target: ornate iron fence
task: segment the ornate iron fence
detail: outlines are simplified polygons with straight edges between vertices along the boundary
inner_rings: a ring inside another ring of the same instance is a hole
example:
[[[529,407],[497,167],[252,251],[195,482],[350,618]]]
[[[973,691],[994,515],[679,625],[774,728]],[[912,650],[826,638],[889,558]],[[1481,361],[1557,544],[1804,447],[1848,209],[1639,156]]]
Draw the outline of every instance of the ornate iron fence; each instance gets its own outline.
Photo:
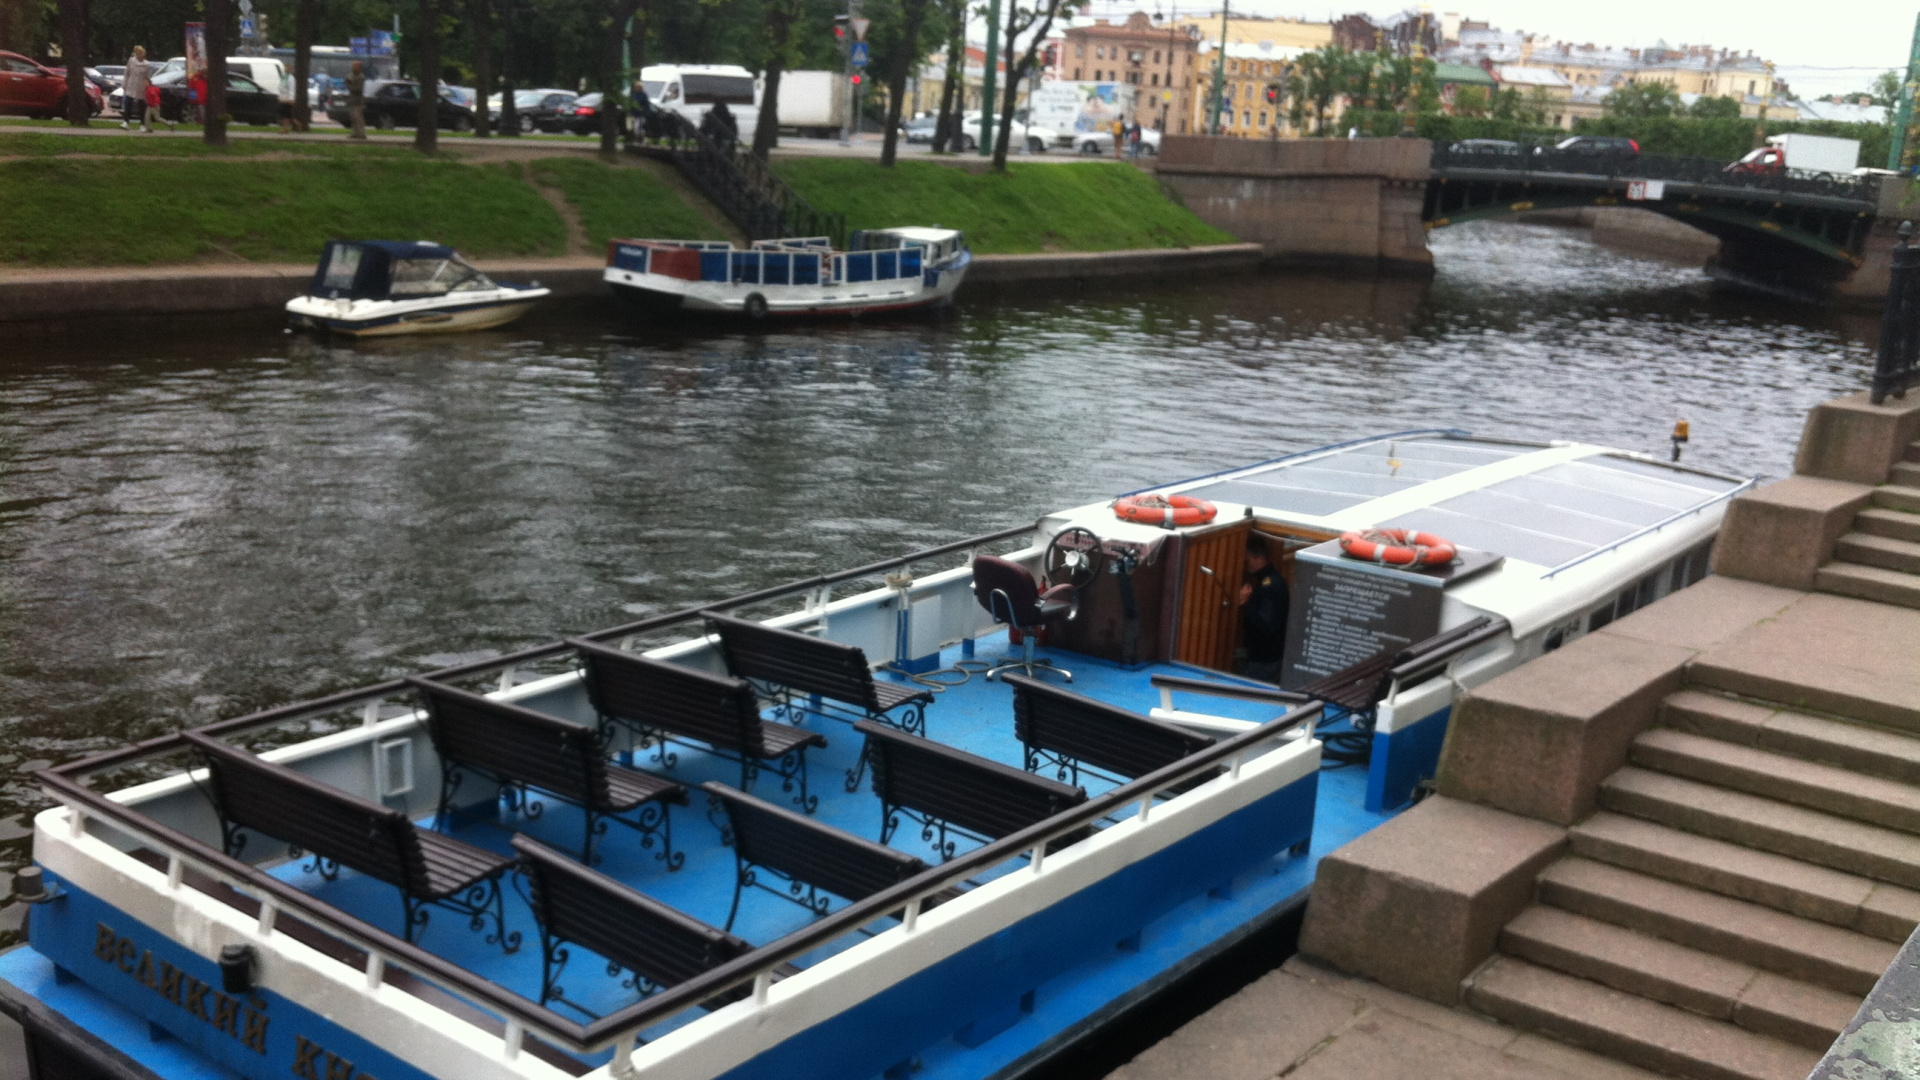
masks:
[[[1904,398],[1908,388],[1920,384],[1920,248],[1911,243],[1913,229],[1911,223],[1903,223],[1900,229],[1902,242],[1892,250],[1890,284],[1883,317],[1883,326],[1877,362],[1870,395],[1873,404],[1882,404],[1887,397]]]
[[[1431,163],[1436,174],[1452,170],[1488,170],[1529,174],[1556,174],[1620,180],[1656,180],[1722,188],[1749,189],[1757,194],[1796,195],[1836,198],[1870,205],[1878,203],[1879,176],[1853,176],[1792,169],[1777,173],[1738,172],[1722,162],[1707,158],[1623,152],[1599,152],[1487,140],[1471,140],[1464,142],[1434,142]]]
[[[801,236],[827,236],[837,245],[846,240],[845,215],[822,211],[812,206],[770,167],[739,144],[722,144],[677,115],[668,114],[663,135],[666,147],[641,149],[655,156],[664,156],[751,240]]]

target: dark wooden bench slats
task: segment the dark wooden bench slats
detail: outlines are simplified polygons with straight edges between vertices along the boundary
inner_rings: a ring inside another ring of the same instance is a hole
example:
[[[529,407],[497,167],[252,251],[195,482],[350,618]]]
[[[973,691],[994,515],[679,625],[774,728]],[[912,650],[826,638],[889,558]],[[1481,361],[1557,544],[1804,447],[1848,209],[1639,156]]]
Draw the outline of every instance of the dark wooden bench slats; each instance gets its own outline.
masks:
[[[742,890],[751,881],[751,868],[766,868],[780,877],[809,886],[807,900],[781,890],[762,887],[824,915],[826,909],[813,890],[822,889],[848,900],[858,901],[925,870],[927,865],[920,859],[768,803],[724,785],[708,782],[701,786],[724,806],[738,864],[733,905],[726,926],[730,930],[737,916]]]
[[[1214,739],[1015,673],[1005,673],[1001,679],[1014,688],[1015,732],[1027,749],[1027,768],[1037,767],[1038,751],[1103,769],[1127,780],[1144,776],[1214,744]]]
[[[402,893],[406,936],[410,941],[425,920],[417,905],[423,901],[451,908],[477,923],[488,916],[495,922],[495,940],[512,952],[518,936],[506,934],[497,878],[514,860],[414,825],[403,812],[358,797],[194,731],[181,734],[207,761],[211,792],[222,823],[227,854],[239,857],[246,829],[260,832],[339,866],[345,866],[397,887]],[[481,896],[466,895],[481,886]]]
[[[915,811],[942,830],[943,839],[936,842],[944,858],[951,855],[951,845],[944,840],[944,826],[951,825],[991,839],[1003,837],[1083,802],[1087,796],[1083,789],[1033,775],[1019,769],[865,720],[854,725],[867,739],[867,751],[874,767],[873,790],[881,798],[885,815],[881,840],[884,844],[897,826],[896,809]]]
[[[810,811],[816,801],[806,794],[805,749],[828,744],[823,736],[799,727],[767,721],[760,715],[757,694],[745,679],[717,675],[624,651],[583,639],[568,639],[580,656],[586,692],[604,724],[618,722],[634,728],[644,739],[670,737],[701,744],[742,764],[741,788],[750,788],[763,762],[773,762],[786,790],[799,781],[799,804]],[[662,761],[672,766],[662,747]]]
[[[863,649],[760,623],[711,612],[705,616],[720,637],[721,650],[731,674],[858,707],[879,720],[888,711],[910,701],[931,702],[931,690],[876,680]]]
[[[655,900],[607,876],[582,865],[522,833],[512,839],[531,890],[530,900],[540,926],[543,942],[543,978],[541,1005],[555,1000],[591,1016],[596,1015],[568,998],[558,981],[567,961],[567,942],[592,951],[652,985],[639,987],[644,993],[678,984],[752,951],[752,944]]]
[[[685,861],[672,852],[666,803],[686,804],[686,787],[674,781],[610,764],[601,737],[595,729],[519,706],[415,677],[405,680],[420,694],[425,707],[429,734],[443,763],[439,820],[446,822],[460,769],[471,768],[503,783],[540,789],[586,810],[582,858],[591,864],[599,817],[611,817],[639,830],[650,848],[655,834],[664,841],[658,856],[672,868]],[[650,803],[658,804],[657,812],[638,822],[618,817]]]

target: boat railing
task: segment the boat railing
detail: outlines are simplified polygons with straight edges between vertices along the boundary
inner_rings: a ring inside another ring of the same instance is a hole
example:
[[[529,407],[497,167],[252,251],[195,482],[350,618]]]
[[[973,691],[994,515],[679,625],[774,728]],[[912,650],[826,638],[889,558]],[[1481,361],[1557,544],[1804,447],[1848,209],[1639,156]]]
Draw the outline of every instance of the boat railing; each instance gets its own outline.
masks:
[[[1655,534],[1679,522],[1696,516],[1714,506],[1727,502],[1758,485],[1758,477],[1747,479],[1726,491],[1714,495],[1694,505],[1637,530],[1633,531],[1591,551],[1549,569],[1542,575],[1542,579],[1549,579],[1601,556],[1617,550],[1643,537]]]
[[[173,733],[36,772],[45,793],[68,809],[71,835],[78,837],[94,824],[160,853],[167,860],[169,887],[177,887],[191,871],[250,895],[261,905],[260,935],[270,934],[276,912],[284,912],[366,952],[369,986],[377,986],[385,966],[406,970],[450,993],[507,1015],[504,1056],[514,1058],[528,1032],[575,1052],[594,1052],[622,1042],[630,1051],[636,1031],[711,996],[707,993],[670,999],[681,1003],[666,1011],[656,1006],[626,1022],[627,1010],[590,1025],[580,1024],[327,903],[189,833],[87,783],[87,778],[122,770],[135,770],[190,748],[183,736]],[[850,582],[885,582],[889,590],[903,587],[901,570],[955,553],[973,553],[1013,541],[1031,549],[1035,527],[1022,526],[964,539],[828,574],[818,575],[581,635],[631,648],[646,638],[698,623],[708,611],[740,611],[803,595],[803,612],[825,610],[834,587]],[[393,680],[212,723],[195,730],[205,735],[227,738],[292,726],[304,740],[325,733],[324,718],[358,710],[357,723],[367,728],[414,714],[411,705],[387,714],[389,699],[412,697],[404,679]],[[425,676],[439,682],[494,674],[501,691],[513,688],[530,669],[570,657],[574,647],[558,641],[438,669]],[[781,960],[767,962],[767,970],[800,953],[779,943]],[[924,893],[938,892],[952,879],[944,875]],[[752,977],[752,972],[726,984],[730,986]]]

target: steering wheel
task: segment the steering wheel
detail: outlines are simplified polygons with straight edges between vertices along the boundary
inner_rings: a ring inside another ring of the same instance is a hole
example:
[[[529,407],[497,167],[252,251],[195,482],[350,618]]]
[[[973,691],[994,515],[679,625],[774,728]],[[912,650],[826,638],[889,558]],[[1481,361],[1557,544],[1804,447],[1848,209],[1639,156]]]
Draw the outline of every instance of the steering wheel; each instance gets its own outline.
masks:
[[[1093,583],[1103,566],[1105,558],[1101,539],[1087,528],[1071,527],[1055,534],[1047,547],[1042,564],[1045,577],[1049,584],[1068,584],[1077,589],[1085,589]]]

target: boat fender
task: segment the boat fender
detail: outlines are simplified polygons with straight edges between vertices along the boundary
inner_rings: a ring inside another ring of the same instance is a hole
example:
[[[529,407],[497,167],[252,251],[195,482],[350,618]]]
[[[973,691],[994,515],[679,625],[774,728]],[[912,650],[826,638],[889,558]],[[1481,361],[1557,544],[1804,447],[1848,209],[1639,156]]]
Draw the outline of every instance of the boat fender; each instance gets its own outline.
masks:
[[[1406,529],[1370,529],[1348,531],[1341,536],[1339,543],[1344,554],[1357,559],[1395,566],[1444,566],[1455,560],[1458,548],[1450,541],[1432,534]]]
[[[767,301],[763,295],[756,292],[748,295],[744,301],[743,307],[746,317],[753,321],[760,321],[766,318],[769,310]]]
[[[1178,494],[1167,496],[1154,493],[1127,496],[1114,501],[1113,508],[1117,517],[1123,520],[1139,523],[1157,525],[1167,529],[1204,524],[1214,520],[1218,510],[1212,502],[1193,496]]]

